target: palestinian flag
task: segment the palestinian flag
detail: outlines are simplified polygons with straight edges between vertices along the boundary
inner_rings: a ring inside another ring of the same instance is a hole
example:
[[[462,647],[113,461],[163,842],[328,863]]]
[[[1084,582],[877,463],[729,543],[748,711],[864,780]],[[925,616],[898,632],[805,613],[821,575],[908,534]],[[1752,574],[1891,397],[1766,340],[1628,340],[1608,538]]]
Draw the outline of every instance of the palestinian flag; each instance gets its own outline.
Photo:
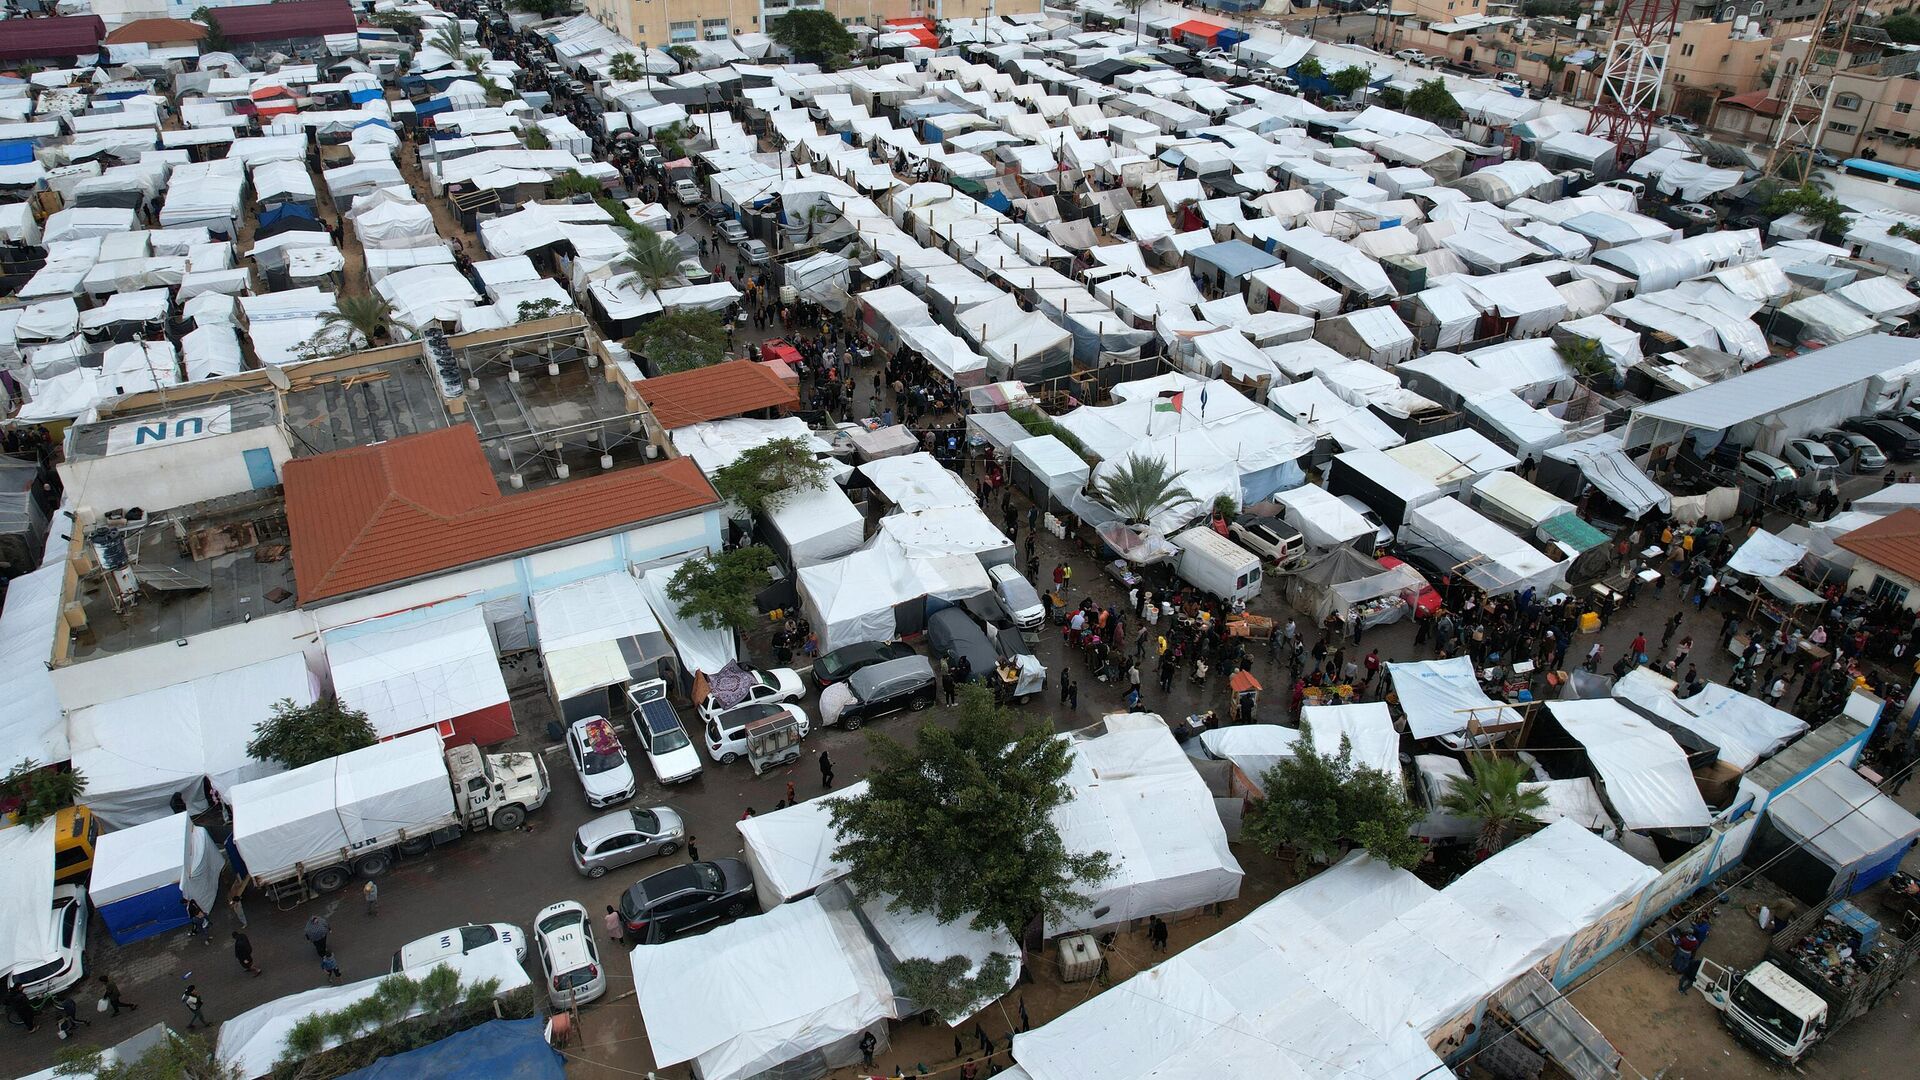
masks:
[[[1183,408],[1184,391],[1161,391],[1155,396],[1154,411],[1163,412],[1181,413]]]

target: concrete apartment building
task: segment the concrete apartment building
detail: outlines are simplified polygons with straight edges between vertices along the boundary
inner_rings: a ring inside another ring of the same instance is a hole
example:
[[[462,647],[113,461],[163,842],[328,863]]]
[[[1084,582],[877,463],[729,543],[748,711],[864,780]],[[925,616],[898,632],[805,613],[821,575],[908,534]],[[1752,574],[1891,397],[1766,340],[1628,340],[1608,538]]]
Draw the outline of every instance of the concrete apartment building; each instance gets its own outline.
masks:
[[[1882,34],[1871,28],[1857,29],[1832,85],[1833,102],[1821,138],[1821,147],[1839,158],[1871,157],[1889,165],[1920,168],[1920,128],[1913,113],[1920,98],[1920,52],[1888,46]],[[1783,40],[1777,59],[1779,74],[1766,90],[1740,94],[1721,101],[1711,123],[1715,132],[1729,137],[1763,141],[1770,138],[1791,87],[1791,78],[1805,60],[1812,38],[1802,35]],[[1802,105],[1803,114],[1818,108],[1817,103]]]
[[[764,32],[770,21],[797,10],[828,10],[848,26],[859,24],[878,26],[892,19],[920,17],[936,19],[976,18],[1040,12],[1041,0],[586,0],[585,10],[605,26],[643,48],[659,48],[739,34]]]
[[[1697,19],[1682,24],[1669,50],[1671,111],[1703,120],[1710,116],[1717,100],[1763,89],[1763,75],[1771,63],[1772,39],[1761,32],[1759,24],[1743,16],[1731,20]]]

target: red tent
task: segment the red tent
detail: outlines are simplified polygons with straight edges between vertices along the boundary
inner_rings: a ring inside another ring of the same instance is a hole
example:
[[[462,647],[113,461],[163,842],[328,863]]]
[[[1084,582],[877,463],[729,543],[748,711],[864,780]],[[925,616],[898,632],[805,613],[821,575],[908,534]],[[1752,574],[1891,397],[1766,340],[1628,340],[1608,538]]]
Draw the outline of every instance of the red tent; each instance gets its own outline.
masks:
[[[1173,33],[1176,39],[1182,39],[1180,43],[1202,48],[1210,48],[1215,46],[1218,36],[1225,28],[1217,25],[1198,20],[1189,20],[1173,27]]]

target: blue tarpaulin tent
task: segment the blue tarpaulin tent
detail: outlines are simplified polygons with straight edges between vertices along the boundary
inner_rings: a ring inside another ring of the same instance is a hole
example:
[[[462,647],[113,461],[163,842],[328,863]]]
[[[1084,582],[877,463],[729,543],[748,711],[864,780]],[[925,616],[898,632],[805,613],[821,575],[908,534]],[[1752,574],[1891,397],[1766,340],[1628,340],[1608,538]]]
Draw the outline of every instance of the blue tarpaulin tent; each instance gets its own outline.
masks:
[[[258,219],[258,224],[264,227],[286,218],[302,218],[308,220],[318,220],[312,204],[287,202],[261,212]]]
[[[355,103],[363,103],[368,101],[381,99],[384,95],[380,88],[367,88],[351,91],[349,95],[351,100]]]
[[[368,1067],[347,1074],[340,1080],[438,1080],[442,1078],[484,1077],[488,1080],[565,1080],[562,1056],[544,1041],[542,1019],[531,1018],[522,1020],[494,1020],[416,1050],[380,1059]]]
[[[28,139],[0,140],[0,165],[15,165],[31,163],[34,159],[33,141]]]
[[[428,99],[418,104],[415,109],[415,118],[422,119],[453,109],[452,102],[447,98],[443,96]]]

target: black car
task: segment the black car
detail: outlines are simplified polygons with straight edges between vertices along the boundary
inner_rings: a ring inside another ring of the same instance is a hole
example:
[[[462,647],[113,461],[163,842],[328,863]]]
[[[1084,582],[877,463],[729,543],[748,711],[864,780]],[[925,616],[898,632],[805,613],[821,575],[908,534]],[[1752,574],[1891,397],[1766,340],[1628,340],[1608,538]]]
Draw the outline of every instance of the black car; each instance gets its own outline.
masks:
[[[910,655],[863,667],[848,678],[847,682],[852,698],[839,714],[838,722],[850,730],[858,728],[867,722],[904,710],[920,711],[933,704],[938,681],[931,663],[924,656]]]
[[[709,222],[715,224],[732,217],[725,205],[714,201],[700,203],[699,211]]]
[[[901,641],[857,643],[820,655],[812,665],[812,675],[816,684],[822,688],[844,680],[854,673],[868,666],[917,654],[912,647]]]
[[[720,859],[679,865],[641,879],[622,894],[618,909],[631,941],[656,944],[681,931],[741,914],[754,904],[754,881],[750,868],[738,859]]]
[[[958,676],[965,660],[965,681],[983,677],[993,670],[997,655],[984,630],[966,611],[958,607],[949,607],[934,613],[927,621],[927,636],[931,649],[948,660],[950,669]]]
[[[1920,434],[1905,424],[1869,416],[1851,418],[1840,426],[1843,430],[1860,434],[1874,442],[1885,453],[1892,458],[1910,460],[1920,456]]]

